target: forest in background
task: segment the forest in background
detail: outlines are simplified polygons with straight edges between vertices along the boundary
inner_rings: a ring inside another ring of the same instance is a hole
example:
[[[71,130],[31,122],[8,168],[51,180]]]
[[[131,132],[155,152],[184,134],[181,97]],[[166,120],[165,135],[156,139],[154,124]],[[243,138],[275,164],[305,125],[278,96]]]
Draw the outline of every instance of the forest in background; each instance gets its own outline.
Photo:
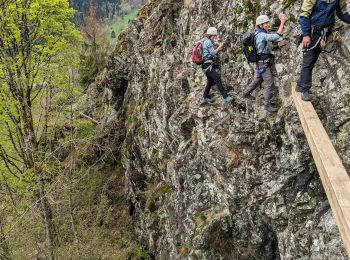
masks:
[[[124,170],[116,156],[119,145],[113,121],[107,127],[99,121],[107,119],[111,104],[110,93],[105,93],[106,100],[90,98],[89,85],[103,68],[108,54],[112,48],[110,27],[116,26],[117,19],[123,19],[117,15],[110,16],[107,8],[111,2],[107,1],[93,1],[90,6],[86,6],[87,1],[73,1],[72,7],[78,7],[86,13],[83,17],[84,23],[77,30],[71,21],[77,12],[69,5],[68,0],[2,0],[0,14],[0,133],[0,259],[130,259],[150,258],[135,242],[131,223],[125,203],[124,180]],[[117,14],[136,16],[137,1],[120,7]],[[97,119],[92,116],[97,111],[101,111]]]
[[[131,11],[140,9],[146,2],[146,0],[92,0],[88,1],[84,0],[70,0],[71,6],[77,11],[73,20],[75,24],[80,25],[84,24],[84,17],[88,15],[90,6],[93,5],[98,9],[98,18],[102,19],[106,19],[110,22],[114,22],[118,19],[129,14]]]

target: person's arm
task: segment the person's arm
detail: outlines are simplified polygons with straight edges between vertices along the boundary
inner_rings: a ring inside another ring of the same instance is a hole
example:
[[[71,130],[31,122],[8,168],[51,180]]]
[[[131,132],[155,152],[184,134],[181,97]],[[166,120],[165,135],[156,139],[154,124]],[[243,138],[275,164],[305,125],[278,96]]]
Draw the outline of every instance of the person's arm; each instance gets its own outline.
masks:
[[[336,12],[338,17],[344,22],[350,24],[350,16],[348,12],[347,11],[347,5],[346,0],[340,0],[338,5],[337,8],[337,12]]]
[[[204,43],[204,47],[207,51],[210,57],[207,58],[211,58],[214,57],[218,52],[216,48],[215,50],[213,43],[212,44],[211,40],[206,40]]]
[[[264,35],[264,40],[268,42],[272,42],[276,41],[281,37],[282,37],[283,32],[284,28],[284,26],[287,20],[287,16],[283,14],[282,13],[280,20],[281,18],[281,22],[279,27],[277,31],[277,33],[267,34],[266,32]]]
[[[311,29],[310,16],[316,3],[316,0],[304,0],[301,9],[301,11],[299,19],[299,23],[301,27],[303,39],[303,43],[304,47],[309,47],[311,43]]]
[[[215,50],[218,52],[222,51],[224,43],[220,43],[217,49]]]
[[[213,43],[210,41],[208,41],[208,51],[212,58],[213,57],[219,52],[222,51],[222,50],[224,43],[220,43],[218,47],[215,50]]]
[[[311,36],[311,31],[310,16],[316,3],[316,0],[304,0],[301,8],[301,12],[300,14],[299,21],[301,28],[303,37],[304,36]]]
[[[267,34],[269,33],[262,33],[263,35],[263,40],[267,42],[273,42],[278,40],[281,36],[281,34],[275,33]]]
[[[281,36],[283,34],[284,26],[287,20],[287,16],[284,14],[282,14],[280,19],[281,21],[280,25],[278,29],[277,34]]]

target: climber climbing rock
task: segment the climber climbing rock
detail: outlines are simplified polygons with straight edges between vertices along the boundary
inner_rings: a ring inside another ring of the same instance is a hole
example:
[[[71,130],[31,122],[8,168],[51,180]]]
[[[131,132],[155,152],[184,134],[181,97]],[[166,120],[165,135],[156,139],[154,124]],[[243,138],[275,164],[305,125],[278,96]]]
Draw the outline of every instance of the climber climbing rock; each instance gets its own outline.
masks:
[[[266,15],[262,15],[256,18],[256,23],[257,29],[255,33],[255,45],[257,52],[260,56],[260,60],[256,62],[256,71],[254,80],[246,88],[243,93],[243,98],[254,99],[254,98],[251,94],[263,81],[264,83],[265,91],[264,96],[264,100],[265,110],[269,112],[276,112],[277,108],[270,102],[273,96],[274,86],[274,80],[273,75],[271,71],[271,66],[273,62],[272,47],[272,42],[276,41],[282,36],[284,25],[287,20],[287,16],[281,13],[281,23],[276,33],[269,33],[270,29],[270,18]]]
[[[346,0],[304,0],[301,8],[301,12],[299,20],[302,32],[303,52],[303,59],[300,77],[295,90],[302,93],[302,100],[306,101],[310,101],[310,89],[312,85],[312,71],[317,60],[324,46],[325,46],[328,38],[331,34],[335,21],[335,12],[339,18],[346,23],[350,24],[350,16],[346,9],[347,4]]]
[[[223,84],[221,79],[221,75],[216,71],[216,67],[212,59],[221,51],[223,47],[223,43],[219,44],[217,48],[215,49],[214,45],[216,42],[218,32],[216,28],[210,27],[207,31],[205,36],[203,40],[202,49],[203,58],[204,60],[202,65],[202,69],[207,78],[207,85],[206,85],[203,97],[203,103],[213,103],[214,101],[210,95],[210,91],[212,86],[217,85],[218,89],[223,97],[225,102],[229,103],[229,102],[233,101],[233,97],[229,96]]]

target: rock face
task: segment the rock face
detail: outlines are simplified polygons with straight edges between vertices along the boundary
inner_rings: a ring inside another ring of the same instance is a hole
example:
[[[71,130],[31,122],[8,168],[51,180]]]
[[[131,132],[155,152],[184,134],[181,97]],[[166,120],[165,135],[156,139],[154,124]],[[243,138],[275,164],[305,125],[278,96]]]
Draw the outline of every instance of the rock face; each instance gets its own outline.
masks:
[[[346,254],[290,95],[290,83],[296,80],[300,69],[301,49],[293,42],[300,30],[296,21],[301,1],[282,1],[152,0],[141,10],[138,20],[129,24],[129,29],[120,36],[118,46],[110,59],[99,87],[112,89],[118,123],[124,127],[121,154],[126,173],[128,191],[128,202],[140,243],[158,259],[345,259]],[[349,47],[344,43],[349,41],[350,33],[340,21],[336,26],[342,37],[341,41],[331,43],[327,52],[323,53],[316,66],[313,91],[315,98],[313,102],[348,170],[350,165],[349,131],[350,127],[349,82]],[[254,67],[247,63],[241,52],[241,38],[234,33],[245,32],[253,29],[254,18],[261,13],[269,14],[277,21],[277,14],[283,11],[290,17],[284,37],[275,51],[277,72],[275,102],[279,107],[278,114],[266,115],[263,110],[263,90],[256,92],[257,102],[247,102],[241,98],[243,89],[253,77]],[[232,104],[225,104],[216,89],[212,91],[216,101],[211,105],[201,105],[201,99],[206,80],[200,68],[191,64],[190,57],[193,46],[208,26],[217,26],[222,39],[226,39],[225,51],[221,54],[221,71],[226,87],[236,99]]]

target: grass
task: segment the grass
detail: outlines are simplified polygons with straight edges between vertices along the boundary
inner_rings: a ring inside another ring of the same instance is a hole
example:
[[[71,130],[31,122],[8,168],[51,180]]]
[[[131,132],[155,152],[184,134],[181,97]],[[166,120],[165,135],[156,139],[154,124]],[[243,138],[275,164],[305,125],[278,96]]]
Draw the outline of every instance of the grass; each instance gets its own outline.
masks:
[[[325,235],[324,233],[323,240],[325,244],[329,243],[332,239],[331,235],[328,233],[326,233]]]
[[[132,10],[122,18],[120,17],[109,26],[110,32],[111,35],[113,30],[114,31],[116,36],[115,38],[111,38],[111,40],[112,44],[116,43],[118,36],[122,31],[128,24],[129,21],[135,19],[137,15],[138,10],[134,9],[135,10]]]
[[[196,224],[198,227],[202,227],[206,224],[207,220],[207,218],[204,212],[197,212],[195,216],[195,220]]]

